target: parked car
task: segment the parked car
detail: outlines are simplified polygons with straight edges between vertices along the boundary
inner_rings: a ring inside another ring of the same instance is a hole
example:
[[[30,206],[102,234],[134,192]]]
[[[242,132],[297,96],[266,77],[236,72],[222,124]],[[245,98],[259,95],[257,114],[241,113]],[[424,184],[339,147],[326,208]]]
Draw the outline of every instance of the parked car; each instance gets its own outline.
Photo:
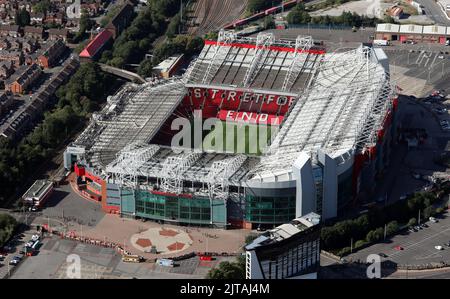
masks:
[[[393,248],[398,251],[404,250],[404,248],[398,245]]]
[[[20,262],[19,261],[14,259],[10,261],[9,264],[10,265],[16,265]]]
[[[424,223],[420,225],[422,226],[420,227],[424,228],[428,228],[428,225],[425,223]]]
[[[389,256],[384,253],[380,253],[378,255],[381,257],[386,258]]]
[[[432,223],[436,223],[439,221],[437,219],[433,217],[429,217],[429,219]]]
[[[434,247],[436,248],[434,249],[439,250],[443,250],[444,248],[442,246],[438,245]]]

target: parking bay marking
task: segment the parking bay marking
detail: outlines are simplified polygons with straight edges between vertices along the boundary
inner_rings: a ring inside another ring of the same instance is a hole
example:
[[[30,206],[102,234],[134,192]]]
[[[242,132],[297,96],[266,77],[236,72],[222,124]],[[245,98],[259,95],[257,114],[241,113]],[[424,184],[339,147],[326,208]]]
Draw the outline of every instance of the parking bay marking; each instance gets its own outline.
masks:
[[[404,255],[407,248],[409,248],[417,246],[421,243],[425,242],[426,241],[442,234],[445,232],[450,230],[450,227],[448,227],[448,228],[442,231],[432,235],[419,241],[405,247],[404,248],[403,252],[400,251],[400,252],[393,253],[393,254],[389,256],[392,257],[400,256]]]

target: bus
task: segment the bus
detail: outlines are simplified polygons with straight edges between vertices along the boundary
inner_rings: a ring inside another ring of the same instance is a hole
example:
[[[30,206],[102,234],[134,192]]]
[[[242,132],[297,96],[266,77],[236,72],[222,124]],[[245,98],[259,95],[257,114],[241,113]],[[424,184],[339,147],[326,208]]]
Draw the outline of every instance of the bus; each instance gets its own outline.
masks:
[[[123,255],[122,257],[122,261],[125,262],[138,263],[142,262],[143,258],[141,256],[135,255]]]

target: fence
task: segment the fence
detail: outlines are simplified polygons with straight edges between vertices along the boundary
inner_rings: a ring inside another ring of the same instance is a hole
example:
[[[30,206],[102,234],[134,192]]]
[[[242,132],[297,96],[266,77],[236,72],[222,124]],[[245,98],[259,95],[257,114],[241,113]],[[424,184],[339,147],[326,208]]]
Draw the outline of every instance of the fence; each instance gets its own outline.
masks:
[[[353,27],[352,26],[342,25],[338,25],[332,24],[328,25],[324,24],[289,24],[286,30],[295,29],[321,29],[326,30],[352,30]]]

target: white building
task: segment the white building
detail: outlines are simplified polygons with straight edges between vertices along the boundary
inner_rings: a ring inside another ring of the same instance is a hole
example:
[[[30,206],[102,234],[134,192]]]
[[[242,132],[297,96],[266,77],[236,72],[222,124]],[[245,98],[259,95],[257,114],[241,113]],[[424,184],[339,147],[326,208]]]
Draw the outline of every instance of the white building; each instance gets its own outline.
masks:
[[[250,244],[245,247],[246,253],[246,279],[316,279],[318,270],[320,265],[320,216],[314,213],[310,213],[302,217],[297,218],[289,223],[281,225],[264,233],[257,238]]]

